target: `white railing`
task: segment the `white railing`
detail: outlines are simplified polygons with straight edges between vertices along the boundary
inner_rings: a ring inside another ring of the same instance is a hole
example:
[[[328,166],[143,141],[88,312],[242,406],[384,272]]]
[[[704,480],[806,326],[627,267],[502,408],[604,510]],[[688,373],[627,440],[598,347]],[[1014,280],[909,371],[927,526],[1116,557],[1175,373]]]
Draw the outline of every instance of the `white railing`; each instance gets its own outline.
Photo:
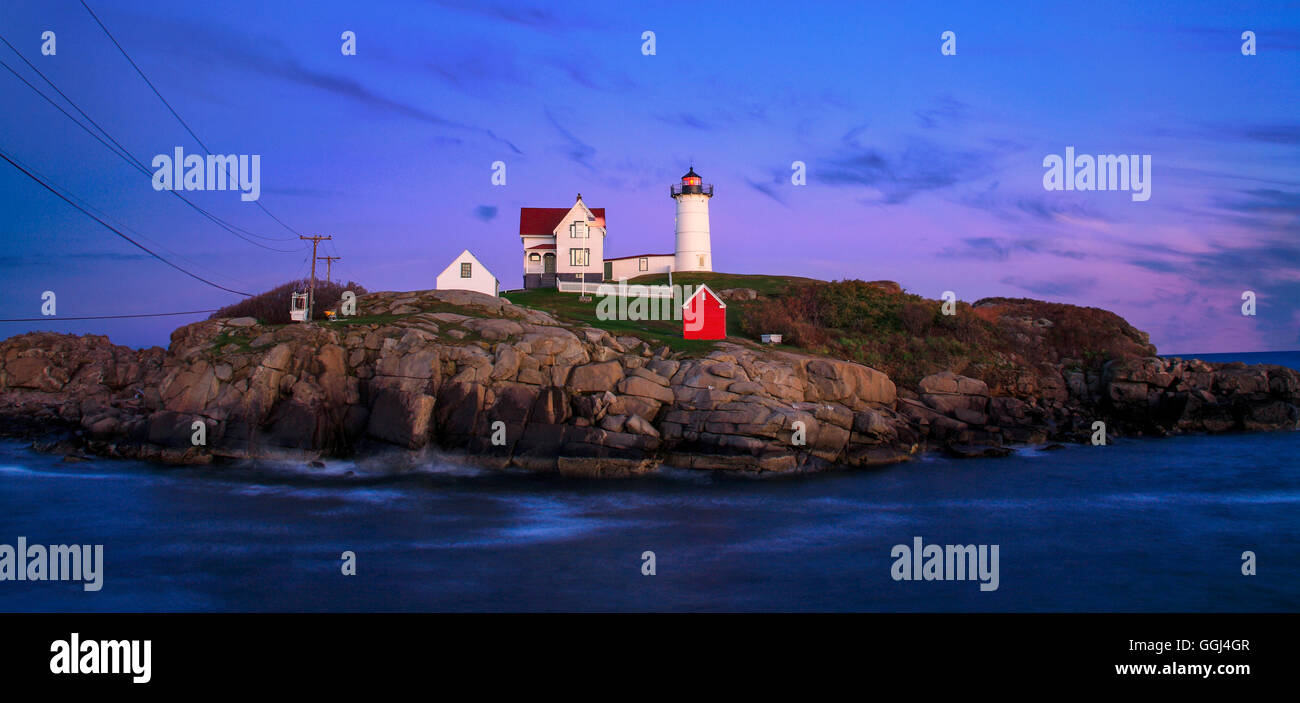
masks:
[[[560,292],[577,293],[584,295],[614,295],[622,297],[643,297],[649,299],[674,299],[673,287],[663,285],[643,285],[639,284],[627,285],[625,280],[618,283],[585,281],[584,282],[556,280],[556,287]],[[687,286],[684,292],[684,299],[689,298],[693,290]]]
[[[579,281],[581,282],[557,280],[556,283],[557,290],[561,292],[567,292],[580,293],[584,295],[594,295],[601,283],[597,281]]]

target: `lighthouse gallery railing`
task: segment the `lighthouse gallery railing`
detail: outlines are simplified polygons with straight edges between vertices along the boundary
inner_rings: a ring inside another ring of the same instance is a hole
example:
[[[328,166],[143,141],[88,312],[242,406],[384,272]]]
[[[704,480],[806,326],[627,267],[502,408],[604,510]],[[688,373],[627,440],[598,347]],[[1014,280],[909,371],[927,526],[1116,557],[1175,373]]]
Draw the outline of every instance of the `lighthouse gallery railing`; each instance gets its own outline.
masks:
[[[670,188],[670,196],[674,196],[684,194],[701,194],[713,196],[713,184],[692,185],[674,184]]]

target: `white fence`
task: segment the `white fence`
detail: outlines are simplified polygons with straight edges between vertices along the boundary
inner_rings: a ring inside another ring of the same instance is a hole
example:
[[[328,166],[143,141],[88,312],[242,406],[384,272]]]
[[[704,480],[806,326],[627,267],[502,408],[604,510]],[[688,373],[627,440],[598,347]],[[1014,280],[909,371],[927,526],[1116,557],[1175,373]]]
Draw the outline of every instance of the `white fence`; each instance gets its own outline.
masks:
[[[648,286],[639,284],[629,285],[624,281],[619,284],[604,282],[578,282],[557,280],[556,285],[559,292],[579,293],[586,295],[616,295],[622,297],[640,297],[652,299],[674,299],[673,287],[665,285]],[[684,292],[684,298],[689,298],[692,291],[687,287]]]
[[[584,295],[594,295],[602,284],[601,282],[585,281],[580,282],[557,280],[556,283],[557,290],[563,292],[580,293]]]

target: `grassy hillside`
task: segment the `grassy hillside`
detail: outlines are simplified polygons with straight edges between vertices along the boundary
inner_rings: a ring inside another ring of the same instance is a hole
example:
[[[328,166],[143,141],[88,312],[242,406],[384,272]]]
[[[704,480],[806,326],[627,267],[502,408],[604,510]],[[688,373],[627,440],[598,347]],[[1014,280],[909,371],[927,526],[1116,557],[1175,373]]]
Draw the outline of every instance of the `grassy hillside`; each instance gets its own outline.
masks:
[[[554,289],[531,289],[504,293],[505,297],[513,303],[544,310],[564,319],[607,330],[616,335],[634,335],[668,346],[675,351],[684,351],[694,354],[706,354],[716,346],[713,342],[683,339],[681,320],[599,320],[597,316],[598,299],[580,303],[578,294],[558,292]],[[752,288],[765,295],[781,295],[793,285],[819,283],[813,279],[777,276],[712,273],[688,273],[673,275],[673,284],[697,286],[706,282],[715,292],[730,288]],[[743,315],[734,301],[728,303],[728,336],[745,336],[739,322]],[[628,285],[668,285],[667,275],[649,275],[630,280]]]
[[[887,372],[901,386],[912,387],[924,376],[944,369],[982,378],[992,385],[1014,385],[1017,375],[1045,364],[1098,365],[1113,357],[1154,355],[1146,335],[1108,311],[1023,299],[985,299],[973,305],[958,302],[955,315],[942,315],[941,302],[907,293],[893,282],[848,280],[828,282],[796,277],[711,273],[674,274],[674,284],[707,284],[716,291],[732,288],[751,288],[758,292],[757,300],[728,300],[728,337],[757,341],[762,333],[782,334],[786,344],[808,352],[853,360]],[[533,290],[506,294],[512,302],[538,308],[618,334],[634,334],[691,353],[708,353],[714,343],[682,340],[680,321],[597,320],[597,300],[579,303],[577,295],[549,290]],[[637,278],[629,283],[652,285],[668,283],[665,274]]]
[[[680,320],[598,320],[596,298],[589,302],[581,302],[577,293],[562,293],[552,289],[531,289],[505,293],[503,297],[518,305],[522,305],[549,312],[564,321],[579,323],[606,330],[615,335],[632,335],[667,346],[673,350],[702,355],[712,351],[715,345],[711,342],[682,339],[682,324]]]
[[[731,288],[751,288],[763,295],[779,295],[785,293],[791,286],[804,284],[825,283],[816,279],[788,276],[691,272],[673,274],[672,279],[674,284],[695,286],[706,284],[715,291]],[[629,280],[629,284],[654,285],[667,285],[669,277],[665,274],[651,274]]]

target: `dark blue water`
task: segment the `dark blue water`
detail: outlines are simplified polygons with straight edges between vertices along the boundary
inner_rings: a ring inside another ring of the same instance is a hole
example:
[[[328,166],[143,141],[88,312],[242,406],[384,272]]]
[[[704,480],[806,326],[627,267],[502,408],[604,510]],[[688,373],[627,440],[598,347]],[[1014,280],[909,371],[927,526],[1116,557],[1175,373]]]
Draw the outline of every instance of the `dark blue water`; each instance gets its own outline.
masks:
[[[369,475],[341,462],[322,471],[268,466],[245,469],[168,469],[123,462],[62,463],[13,443],[0,443],[0,543],[104,544],[104,588],[88,594],[77,583],[0,581],[0,611],[782,610],[957,611],[1293,611],[1300,607],[1300,432],[1121,441],[1109,447],[1020,452],[1007,458],[965,461],[931,458],[887,469],[762,480],[681,471],[630,481],[590,481],[474,470],[443,459],[401,476]],[[999,544],[999,589],[982,593],[975,581],[893,581],[890,549],[916,536],[934,544]],[[339,555],[347,549],[357,553],[358,575],[341,576]],[[1257,554],[1257,576],[1241,575],[1241,553]],[[657,575],[641,575],[641,554],[655,552]]]

